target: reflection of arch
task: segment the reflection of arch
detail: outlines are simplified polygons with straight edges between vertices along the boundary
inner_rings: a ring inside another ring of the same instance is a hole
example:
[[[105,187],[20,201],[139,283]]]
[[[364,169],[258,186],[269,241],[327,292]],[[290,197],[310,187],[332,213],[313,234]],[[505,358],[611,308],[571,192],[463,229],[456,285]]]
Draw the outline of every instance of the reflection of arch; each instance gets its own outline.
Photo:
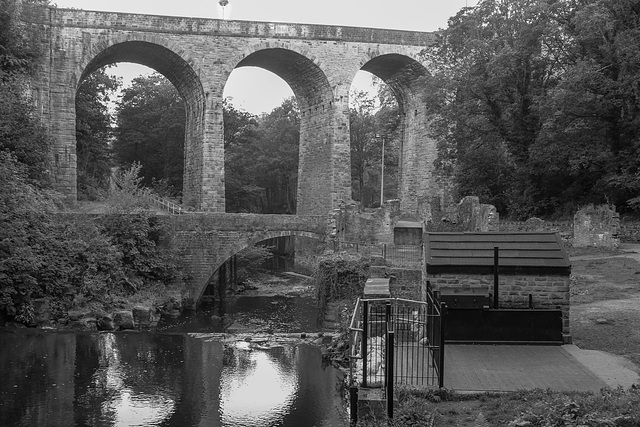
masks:
[[[421,79],[429,75],[428,71],[425,66],[408,55],[396,53],[373,54],[370,59],[364,62],[361,69],[371,73],[383,80],[389,86],[396,96],[400,110],[401,127],[400,178],[398,193],[401,211],[410,214],[417,214],[421,203],[426,200],[431,200],[438,192],[434,176],[434,164],[437,154],[436,145],[428,132],[428,123],[424,104],[421,100]]]
[[[338,200],[350,200],[350,182],[348,175],[343,171],[348,171],[350,166],[349,162],[348,139],[333,130],[339,126],[335,122],[344,122],[343,117],[348,118],[348,106],[343,111],[334,104],[334,91],[321,62],[309,52],[293,44],[278,42],[267,42],[252,46],[239,55],[236,67],[250,66],[263,68],[282,78],[291,88],[297,100],[301,114],[297,202],[297,215],[325,214],[328,207],[336,206]]]
[[[196,292],[194,293],[196,302],[200,300],[212,276],[214,276],[220,267],[235,255],[245,249],[263,241],[274,238],[294,236],[312,239],[322,242],[326,239],[325,234],[305,231],[266,231],[254,233],[247,239],[239,239],[233,244],[225,248],[224,252],[216,254],[215,258],[208,262],[211,272],[203,283],[197,284]]]
[[[136,63],[150,67],[166,77],[175,87],[184,101],[186,113],[185,134],[185,165],[183,199],[186,204],[193,206],[198,205],[198,194],[202,185],[202,177],[197,174],[188,173],[189,168],[199,170],[198,165],[201,161],[201,147],[204,141],[204,127],[205,93],[200,78],[187,59],[175,52],[182,52],[157,37],[146,37],[145,40],[132,40],[124,38],[117,39],[108,46],[97,44],[93,46],[90,54],[85,56],[85,61],[79,65],[78,73],[81,77],[77,82],[77,87],[87,75],[106,65],[121,62],[129,62]]]

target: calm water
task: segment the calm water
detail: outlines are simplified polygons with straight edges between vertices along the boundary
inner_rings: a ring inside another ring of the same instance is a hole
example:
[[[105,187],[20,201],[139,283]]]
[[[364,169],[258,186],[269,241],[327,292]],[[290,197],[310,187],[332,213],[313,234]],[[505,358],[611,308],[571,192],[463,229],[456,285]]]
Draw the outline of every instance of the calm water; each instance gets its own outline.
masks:
[[[230,326],[240,326],[255,331],[280,332],[314,332],[318,330],[317,319],[317,305],[315,299],[306,297],[294,297],[276,296],[272,297],[260,296],[238,296],[229,298],[223,303],[217,303],[212,307],[202,309],[195,313],[187,312],[177,319],[162,319],[158,325],[158,329],[164,331],[191,332],[227,332]]]
[[[1,345],[0,352],[0,426],[292,426],[344,426],[348,424],[341,388],[342,373],[332,368],[322,366],[320,349],[307,345],[293,345],[270,348],[251,348],[244,342],[226,345],[214,340],[195,338],[183,332],[57,333],[19,330],[14,332],[0,332]],[[192,327],[194,323],[183,319],[164,327],[168,330],[178,330]],[[206,328],[204,316],[194,321],[202,333]]]

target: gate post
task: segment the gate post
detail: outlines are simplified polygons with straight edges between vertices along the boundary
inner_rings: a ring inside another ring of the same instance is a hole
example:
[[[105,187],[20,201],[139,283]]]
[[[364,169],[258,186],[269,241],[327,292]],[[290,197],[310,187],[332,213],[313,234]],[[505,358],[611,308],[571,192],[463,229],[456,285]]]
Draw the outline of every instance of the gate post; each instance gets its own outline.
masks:
[[[350,419],[352,424],[357,423],[358,417],[358,386],[350,386]]]
[[[362,377],[362,387],[367,387],[367,353],[369,320],[368,318],[369,304],[369,300],[363,300],[363,327],[361,349],[361,354],[363,362],[362,364],[363,368]]]
[[[445,359],[444,355],[445,349],[445,319],[446,315],[447,307],[445,303],[440,303],[440,341],[439,345],[440,349],[439,360],[440,361],[439,365],[439,388],[443,388],[444,384],[444,363]]]
[[[386,348],[387,346],[386,355],[386,389],[387,411],[388,418],[393,419],[394,386],[394,359],[395,335],[392,322],[387,322],[387,331]]]

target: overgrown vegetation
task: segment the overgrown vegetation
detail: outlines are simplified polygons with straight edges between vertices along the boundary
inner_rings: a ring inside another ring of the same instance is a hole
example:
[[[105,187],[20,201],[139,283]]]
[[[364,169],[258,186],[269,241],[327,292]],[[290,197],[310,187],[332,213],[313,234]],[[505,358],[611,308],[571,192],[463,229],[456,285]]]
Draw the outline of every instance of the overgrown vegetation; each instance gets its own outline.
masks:
[[[162,298],[165,288],[173,286],[179,292],[182,282],[174,252],[160,248],[161,241],[168,238],[167,231],[157,218],[146,213],[110,215],[95,217],[57,213],[54,203],[56,199],[27,181],[26,168],[7,152],[0,155],[0,279],[0,311],[7,319],[29,324],[33,319],[32,300],[42,298],[48,299],[57,315],[71,307],[91,306],[106,309],[126,305],[128,297],[153,288],[156,298]]]
[[[317,267],[314,276],[319,316],[325,316],[327,305],[330,301],[348,300],[352,301],[362,296],[365,283],[369,276],[369,260],[357,254],[339,253],[326,255],[319,258]]]
[[[131,206],[120,206],[119,212],[128,214],[97,217],[64,214],[59,211],[61,197],[52,190],[49,153],[49,138],[38,120],[28,95],[27,82],[34,72],[40,52],[38,31],[27,31],[19,21],[20,3],[12,0],[1,0],[0,5],[0,319],[30,324],[36,315],[33,302],[37,299],[47,300],[55,318],[71,307],[86,307],[108,309],[129,304],[131,299],[146,293],[150,302],[171,293],[180,293],[182,280],[173,252],[160,247],[163,240],[169,237],[165,228],[155,217],[143,212],[131,216]],[[88,141],[99,123],[104,129],[103,110],[94,108],[93,114],[81,119],[80,136],[88,144],[81,150],[82,164],[91,165],[97,159],[104,159],[104,151],[94,151],[96,141]],[[104,183],[108,168],[96,169],[91,172],[87,178]],[[128,181],[135,181],[135,170]],[[99,86],[110,82],[92,82]],[[45,4],[44,0],[31,2]]]
[[[345,301],[346,303],[338,314],[340,319],[336,319],[339,323],[338,337],[334,339],[331,346],[325,349],[323,356],[325,362],[344,367],[348,366],[349,359],[348,355],[349,347],[349,320],[355,306],[356,299],[362,297],[365,284],[370,275],[369,270],[370,264],[369,259],[363,257],[359,254],[350,254],[345,252],[326,255],[320,257],[313,277],[315,283],[318,308],[318,322],[321,323],[324,319],[330,302],[337,301]]]
[[[398,388],[397,393],[398,398],[393,420],[371,419],[359,420],[357,426],[391,426],[396,427],[429,426],[476,427],[501,425],[513,427],[592,426],[640,426],[640,389],[635,388],[628,391],[605,389],[596,394],[566,393],[538,390],[498,394],[460,395],[451,393],[446,390],[424,390],[405,388]]]

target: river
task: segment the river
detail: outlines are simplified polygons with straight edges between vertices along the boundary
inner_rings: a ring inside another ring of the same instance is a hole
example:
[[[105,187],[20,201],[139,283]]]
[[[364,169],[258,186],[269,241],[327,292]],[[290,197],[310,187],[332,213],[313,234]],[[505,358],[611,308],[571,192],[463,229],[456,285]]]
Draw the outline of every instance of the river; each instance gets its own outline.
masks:
[[[342,386],[343,375],[340,371],[322,364],[320,348],[307,344],[251,344],[244,340],[219,340],[205,333],[222,331],[230,324],[241,323],[257,330],[293,332],[305,330],[307,317],[299,315],[299,311],[305,312],[305,298],[280,298],[248,300],[236,299],[226,305],[220,317],[220,309],[197,312],[172,321],[161,322],[155,331],[105,332],[62,332],[18,329],[1,331],[0,367],[3,377],[0,383],[0,426],[222,426],[343,426],[348,424]]]

